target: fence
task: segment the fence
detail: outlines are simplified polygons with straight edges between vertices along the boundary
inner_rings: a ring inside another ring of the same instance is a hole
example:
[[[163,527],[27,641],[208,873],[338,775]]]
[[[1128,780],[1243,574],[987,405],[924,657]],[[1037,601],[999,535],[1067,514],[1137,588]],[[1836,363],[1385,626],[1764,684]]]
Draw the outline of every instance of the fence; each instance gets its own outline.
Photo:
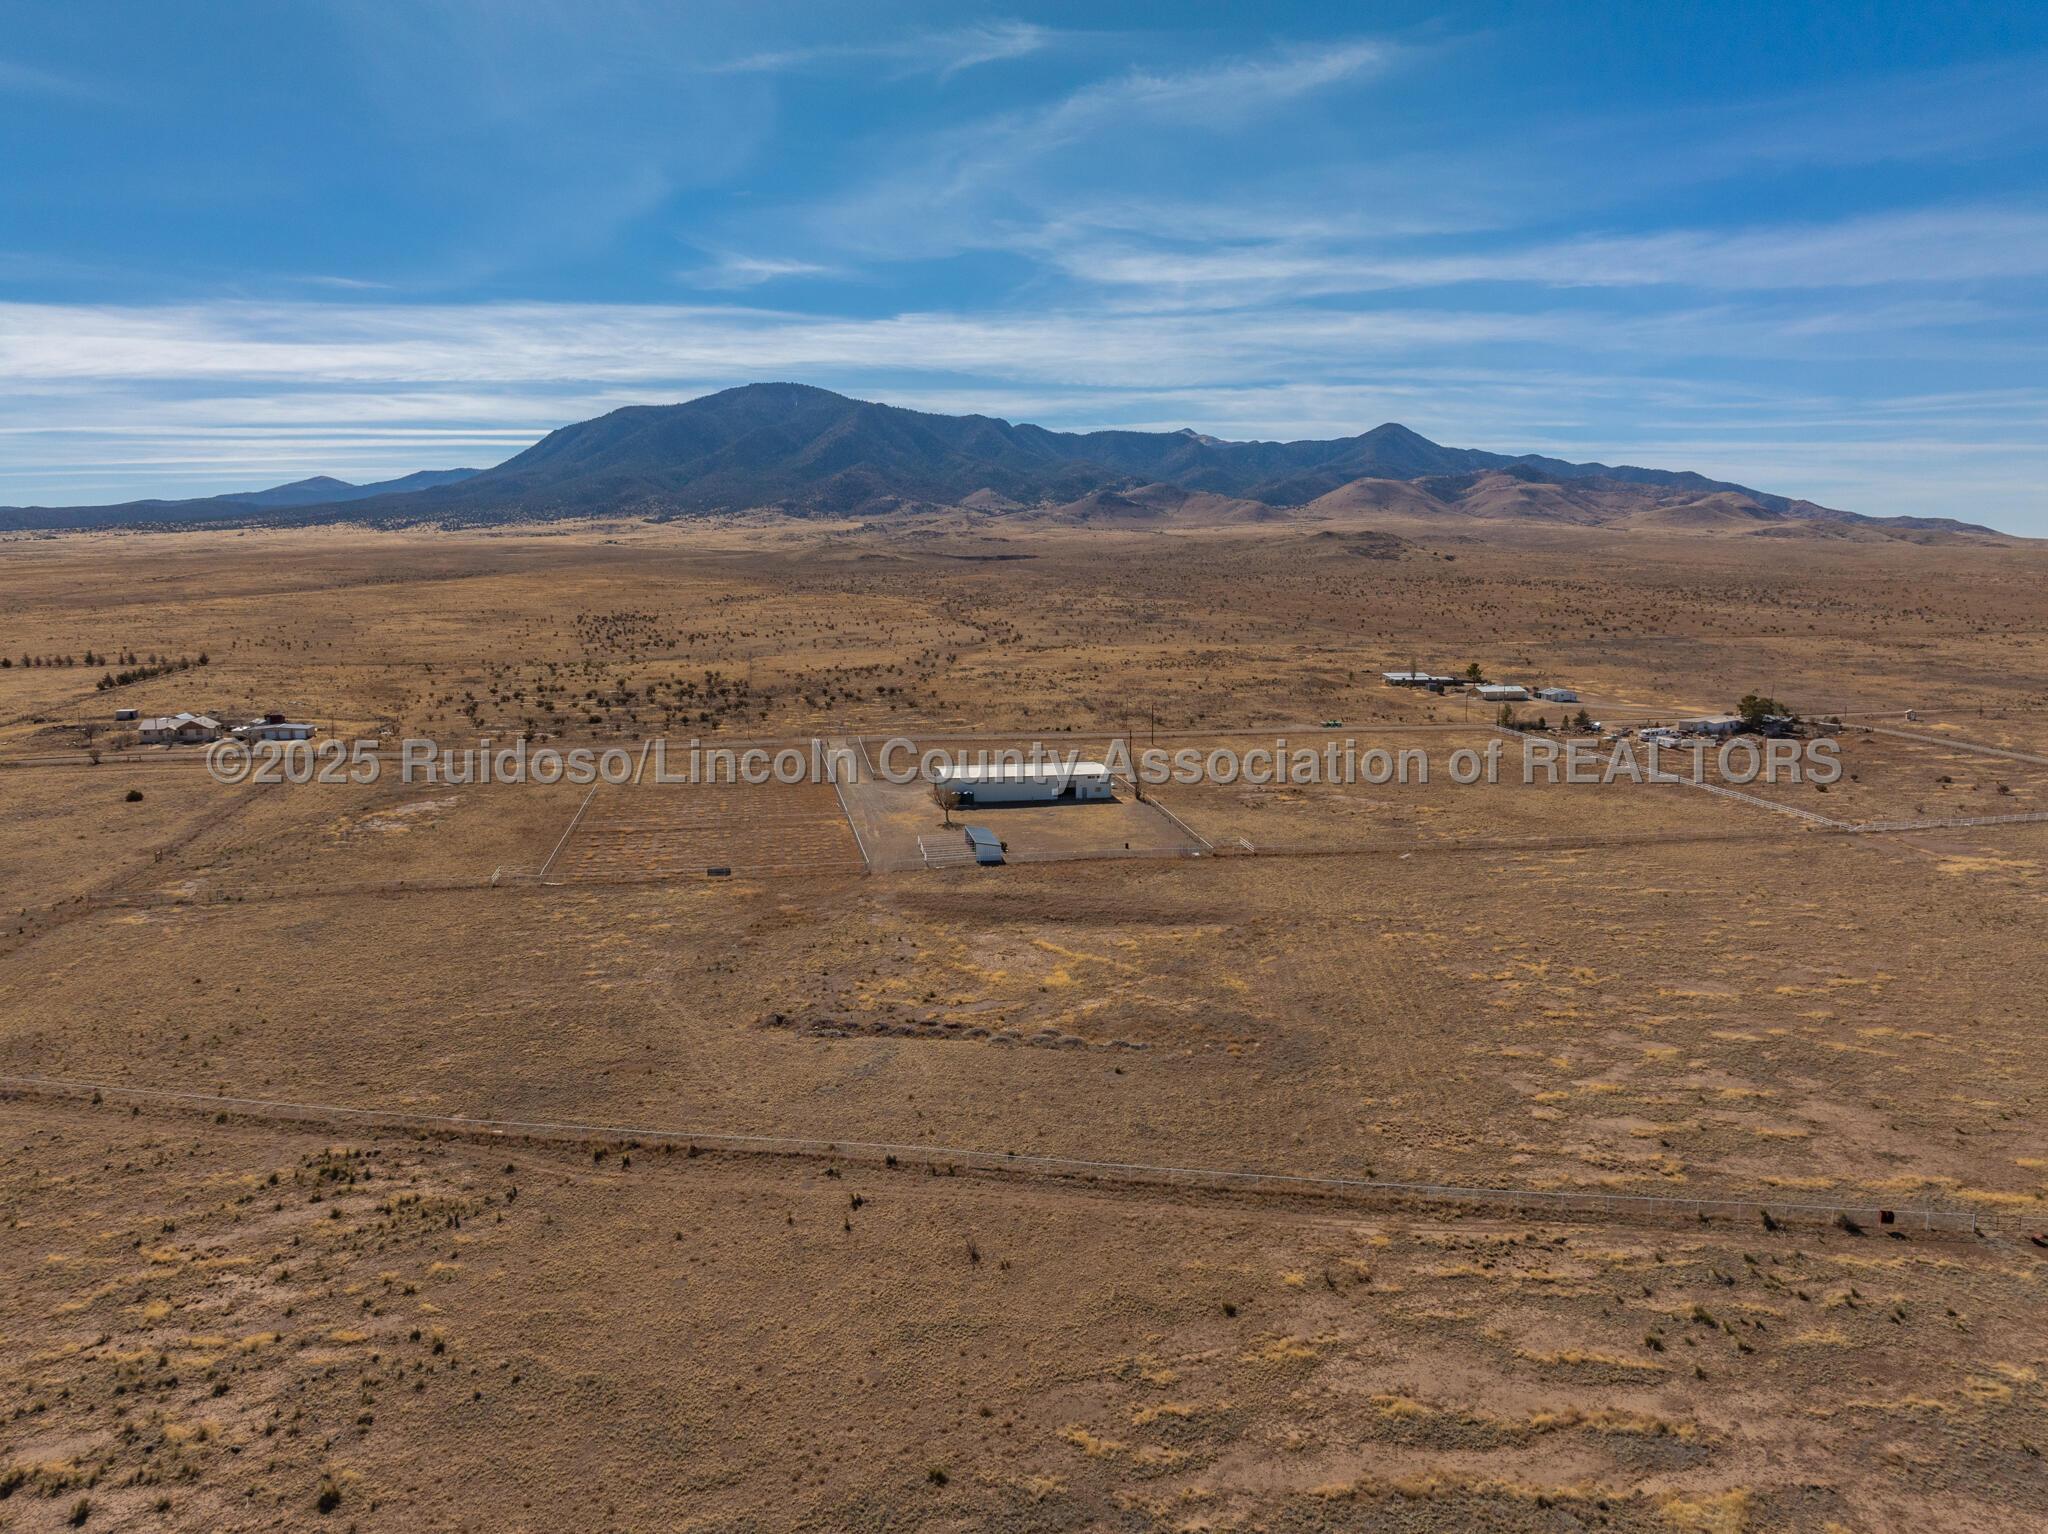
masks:
[[[1371,1207],[1415,1207],[1469,1213],[1644,1222],[1731,1223],[1892,1231],[1964,1238],[2023,1228],[2015,1217],[1971,1210],[1773,1202],[1751,1198],[1683,1198],[1556,1189],[1510,1188],[1390,1181],[1373,1178],[1157,1164],[990,1151],[976,1148],[557,1121],[423,1114],[32,1077],[0,1076],[0,1095],[98,1103],[121,1102],[265,1122],[289,1122],[501,1143],[512,1141],[678,1147],[690,1151],[811,1159],[990,1176],[1032,1178],[1113,1187],[1159,1187],[1216,1195],[1255,1195],[1336,1201]]]

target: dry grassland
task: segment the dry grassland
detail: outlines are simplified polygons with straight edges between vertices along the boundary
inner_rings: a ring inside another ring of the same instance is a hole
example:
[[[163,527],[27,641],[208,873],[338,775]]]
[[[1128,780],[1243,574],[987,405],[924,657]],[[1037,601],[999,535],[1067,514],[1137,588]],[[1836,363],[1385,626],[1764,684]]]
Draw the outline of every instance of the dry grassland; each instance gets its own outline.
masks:
[[[450,535],[321,532],[19,539],[0,550],[0,1073],[366,1107],[1528,1188],[1963,1209],[2048,1229],[2041,1025],[2048,964],[2048,823],[1850,834],[1683,786],[1168,786],[1158,796],[1213,852],[871,873],[831,787],[210,784],[193,755],[122,745],[111,710],[292,713],[341,735],[589,744],[1038,733],[1090,748],[1120,729],[1222,743],[1478,745],[1498,737],[1478,708],[1380,687],[1378,672],[1418,665],[1577,684],[1597,714],[1675,719],[1755,691],[1911,733],[1845,732],[1843,783],[1760,792],[1845,822],[2048,809],[2048,767],[1964,745],[2048,756],[2048,571],[2041,551],[1505,529],[1365,542],[1287,525],[1146,535],[990,523],[878,531],[770,522]],[[498,1144],[0,1097],[0,1529],[92,1528],[2025,1530],[2048,1521],[2047,1254],[2010,1229],[1976,1242],[1815,1229],[1457,1218],[1281,1200],[603,1145]],[[1150,807],[1002,812],[1019,851],[1199,851]],[[913,789],[855,805],[864,838],[958,837]],[[209,657],[205,666],[102,692],[96,667],[20,663],[85,653]]]

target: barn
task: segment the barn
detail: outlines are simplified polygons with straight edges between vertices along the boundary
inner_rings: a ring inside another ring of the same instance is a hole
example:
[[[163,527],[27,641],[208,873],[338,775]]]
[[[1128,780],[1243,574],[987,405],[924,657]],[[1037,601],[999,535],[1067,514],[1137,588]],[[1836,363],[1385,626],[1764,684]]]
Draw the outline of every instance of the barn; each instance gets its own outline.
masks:
[[[954,793],[960,806],[1015,805],[1109,800],[1113,797],[1110,770],[1099,762],[1043,763],[1018,762],[941,767],[936,771],[935,786],[942,792]]]

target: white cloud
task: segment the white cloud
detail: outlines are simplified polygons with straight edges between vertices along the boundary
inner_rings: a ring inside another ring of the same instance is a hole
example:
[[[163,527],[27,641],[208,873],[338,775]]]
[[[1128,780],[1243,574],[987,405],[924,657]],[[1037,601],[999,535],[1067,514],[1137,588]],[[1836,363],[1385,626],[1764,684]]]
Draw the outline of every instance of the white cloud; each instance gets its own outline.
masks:
[[[781,73],[866,63],[892,65],[894,74],[933,74],[944,80],[975,66],[1029,56],[1049,48],[1059,34],[1034,24],[1007,19],[945,31],[921,32],[886,41],[823,44],[802,48],[760,52],[707,67],[710,73]]]
[[[788,258],[760,257],[729,253],[720,256],[709,265],[676,273],[679,280],[701,288],[727,290],[747,288],[787,278],[814,277],[834,277],[844,275],[843,269],[832,265]]]
[[[97,87],[73,76],[0,58],[0,92],[32,95],[86,101],[103,99],[104,93]]]
[[[2028,208],[1965,207],[1886,212],[1835,221],[1727,231],[1678,230],[1626,235],[1590,235],[1524,247],[1434,251],[1380,241],[1338,245],[1313,239],[1177,246],[1091,238],[1083,231],[1053,242],[1045,254],[1069,275],[1088,283],[1185,293],[1189,289],[1221,289],[1245,301],[1492,282],[1567,288],[1681,286],[1728,290],[1820,289],[2048,276],[2048,214]]]
[[[1312,46],[1288,45],[1183,70],[1135,69],[1087,84],[1043,105],[989,115],[947,132],[877,150],[877,159],[896,168],[810,210],[810,221],[826,239],[847,250],[903,255],[985,248],[1031,250],[1060,214],[1018,217],[1018,208],[1064,208],[1130,158],[1140,144],[1163,139],[1183,148],[1186,134],[1228,134],[1248,121],[1389,67],[1401,54],[1394,45],[1372,38],[1348,38]],[[1120,188],[1127,178],[1109,176]]]

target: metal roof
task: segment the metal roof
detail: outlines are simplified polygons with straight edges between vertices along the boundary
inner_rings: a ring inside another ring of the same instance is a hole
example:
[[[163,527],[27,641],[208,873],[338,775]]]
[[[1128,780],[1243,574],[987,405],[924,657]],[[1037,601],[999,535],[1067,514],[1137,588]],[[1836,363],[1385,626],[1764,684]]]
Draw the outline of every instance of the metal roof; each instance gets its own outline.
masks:
[[[1064,782],[1074,778],[1108,777],[1108,767],[1102,763],[1082,761],[1069,764],[1057,763],[1032,764],[1024,763],[948,766],[937,769],[936,781],[949,784],[999,782]]]

